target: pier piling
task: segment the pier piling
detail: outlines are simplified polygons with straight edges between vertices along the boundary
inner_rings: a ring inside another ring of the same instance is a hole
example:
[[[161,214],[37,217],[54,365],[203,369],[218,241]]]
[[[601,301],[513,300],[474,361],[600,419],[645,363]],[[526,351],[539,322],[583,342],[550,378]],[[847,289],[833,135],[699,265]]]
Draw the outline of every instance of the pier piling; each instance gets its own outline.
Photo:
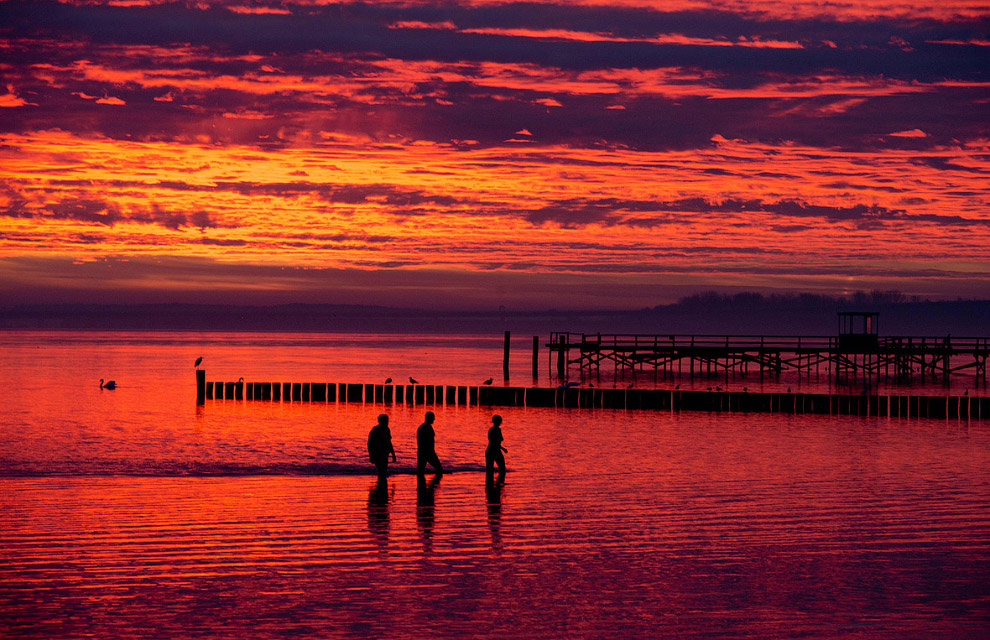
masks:
[[[532,356],[532,376],[534,381],[538,380],[539,375],[538,372],[539,350],[539,335],[533,335]]]
[[[507,383],[509,380],[509,365],[510,343],[510,331],[506,330],[504,334],[503,357],[503,378]]]

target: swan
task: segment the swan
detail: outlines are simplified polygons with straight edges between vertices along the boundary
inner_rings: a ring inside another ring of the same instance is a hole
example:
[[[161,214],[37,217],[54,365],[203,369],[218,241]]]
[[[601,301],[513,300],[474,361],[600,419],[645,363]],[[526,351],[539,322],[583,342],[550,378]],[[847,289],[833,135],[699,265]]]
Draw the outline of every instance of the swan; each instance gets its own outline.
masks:
[[[104,383],[104,379],[100,379],[100,388],[103,389],[114,390],[116,387],[116,383],[113,379]]]

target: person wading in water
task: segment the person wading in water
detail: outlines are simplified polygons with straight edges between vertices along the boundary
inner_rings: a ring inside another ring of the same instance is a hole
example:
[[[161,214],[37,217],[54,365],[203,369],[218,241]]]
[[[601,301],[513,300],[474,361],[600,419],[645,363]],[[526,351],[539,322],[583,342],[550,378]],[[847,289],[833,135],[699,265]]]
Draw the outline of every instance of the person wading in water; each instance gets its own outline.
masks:
[[[494,465],[497,464],[499,469],[498,481],[503,481],[505,476],[505,461],[503,452],[508,452],[507,448],[502,446],[503,438],[500,426],[502,422],[501,416],[496,414],[492,418],[493,425],[488,431],[488,446],[485,453],[486,463],[486,480],[489,484],[493,482]]]
[[[379,414],[378,419],[378,424],[371,429],[368,439],[368,448],[369,460],[377,467],[379,480],[384,480],[387,474],[389,453],[393,462],[397,461],[391,438],[391,433],[388,426],[389,418],[387,414]]]
[[[417,430],[417,477],[424,477],[426,464],[429,463],[434,469],[437,476],[442,476],[444,472],[443,467],[435,451],[435,432],[433,425],[435,419],[435,415],[431,410],[425,413],[424,422]]]

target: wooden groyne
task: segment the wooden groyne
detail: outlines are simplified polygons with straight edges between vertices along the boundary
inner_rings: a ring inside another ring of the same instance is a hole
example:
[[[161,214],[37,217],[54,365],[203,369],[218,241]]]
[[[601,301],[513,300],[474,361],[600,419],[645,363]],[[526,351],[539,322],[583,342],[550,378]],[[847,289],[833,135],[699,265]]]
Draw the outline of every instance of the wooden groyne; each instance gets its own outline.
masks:
[[[363,383],[206,381],[204,371],[197,372],[197,401],[201,404],[208,400],[326,403],[330,402],[390,405],[457,406],[499,407],[506,406],[671,411],[748,412],[954,419],[990,419],[990,397],[961,396],[885,395],[727,391],[703,391],[668,389],[615,389],[588,387],[554,388],[535,387],[367,384]]]

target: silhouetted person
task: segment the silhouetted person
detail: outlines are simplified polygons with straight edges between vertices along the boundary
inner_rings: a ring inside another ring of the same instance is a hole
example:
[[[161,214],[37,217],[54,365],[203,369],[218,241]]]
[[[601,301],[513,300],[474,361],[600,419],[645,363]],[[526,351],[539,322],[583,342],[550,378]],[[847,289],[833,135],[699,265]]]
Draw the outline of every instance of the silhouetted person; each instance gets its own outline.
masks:
[[[424,422],[417,430],[417,475],[422,477],[425,473],[425,469],[427,462],[431,465],[438,476],[443,474],[443,468],[435,451],[435,432],[432,425],[435,419],[435,415],[431,410],[425,413]]]
[[[501,416],[496,414],[492,418],[493,425],[488,431],[488,446],[485,453],[486,463],[486,481],[490,484],[493,480],[494,465],[497,463],[499,470],[499,480],[503,480],[505,475],[505,461],[503,453],[509,451],[501,445],[503,438],[500,426],[502,422]]]
[[[387,414],[379,414],[378,419],[378,424],[371,429],[368,439],[368,451],[370,461],[377,467],[379,479],[384,480],[387,474],[388,462],[388,455],[392,456],[392,462],[397,461],[391,438],[391,434],[388,424],[389,419]]]
[[[439,474],[427,482],[424,475],[417,478],[417,500],[416,515],[417,523],[423,543],[424,551],[428,552],[432,550],[432,541],[435,518],[435,494],[441,478]]]
[[[378,545],[384,549],[388,541],[389,527],[389,505],[391,497],[387,480],[380,477],[369,491],[368,504],[368,528],[372,535],[377,539]]]

